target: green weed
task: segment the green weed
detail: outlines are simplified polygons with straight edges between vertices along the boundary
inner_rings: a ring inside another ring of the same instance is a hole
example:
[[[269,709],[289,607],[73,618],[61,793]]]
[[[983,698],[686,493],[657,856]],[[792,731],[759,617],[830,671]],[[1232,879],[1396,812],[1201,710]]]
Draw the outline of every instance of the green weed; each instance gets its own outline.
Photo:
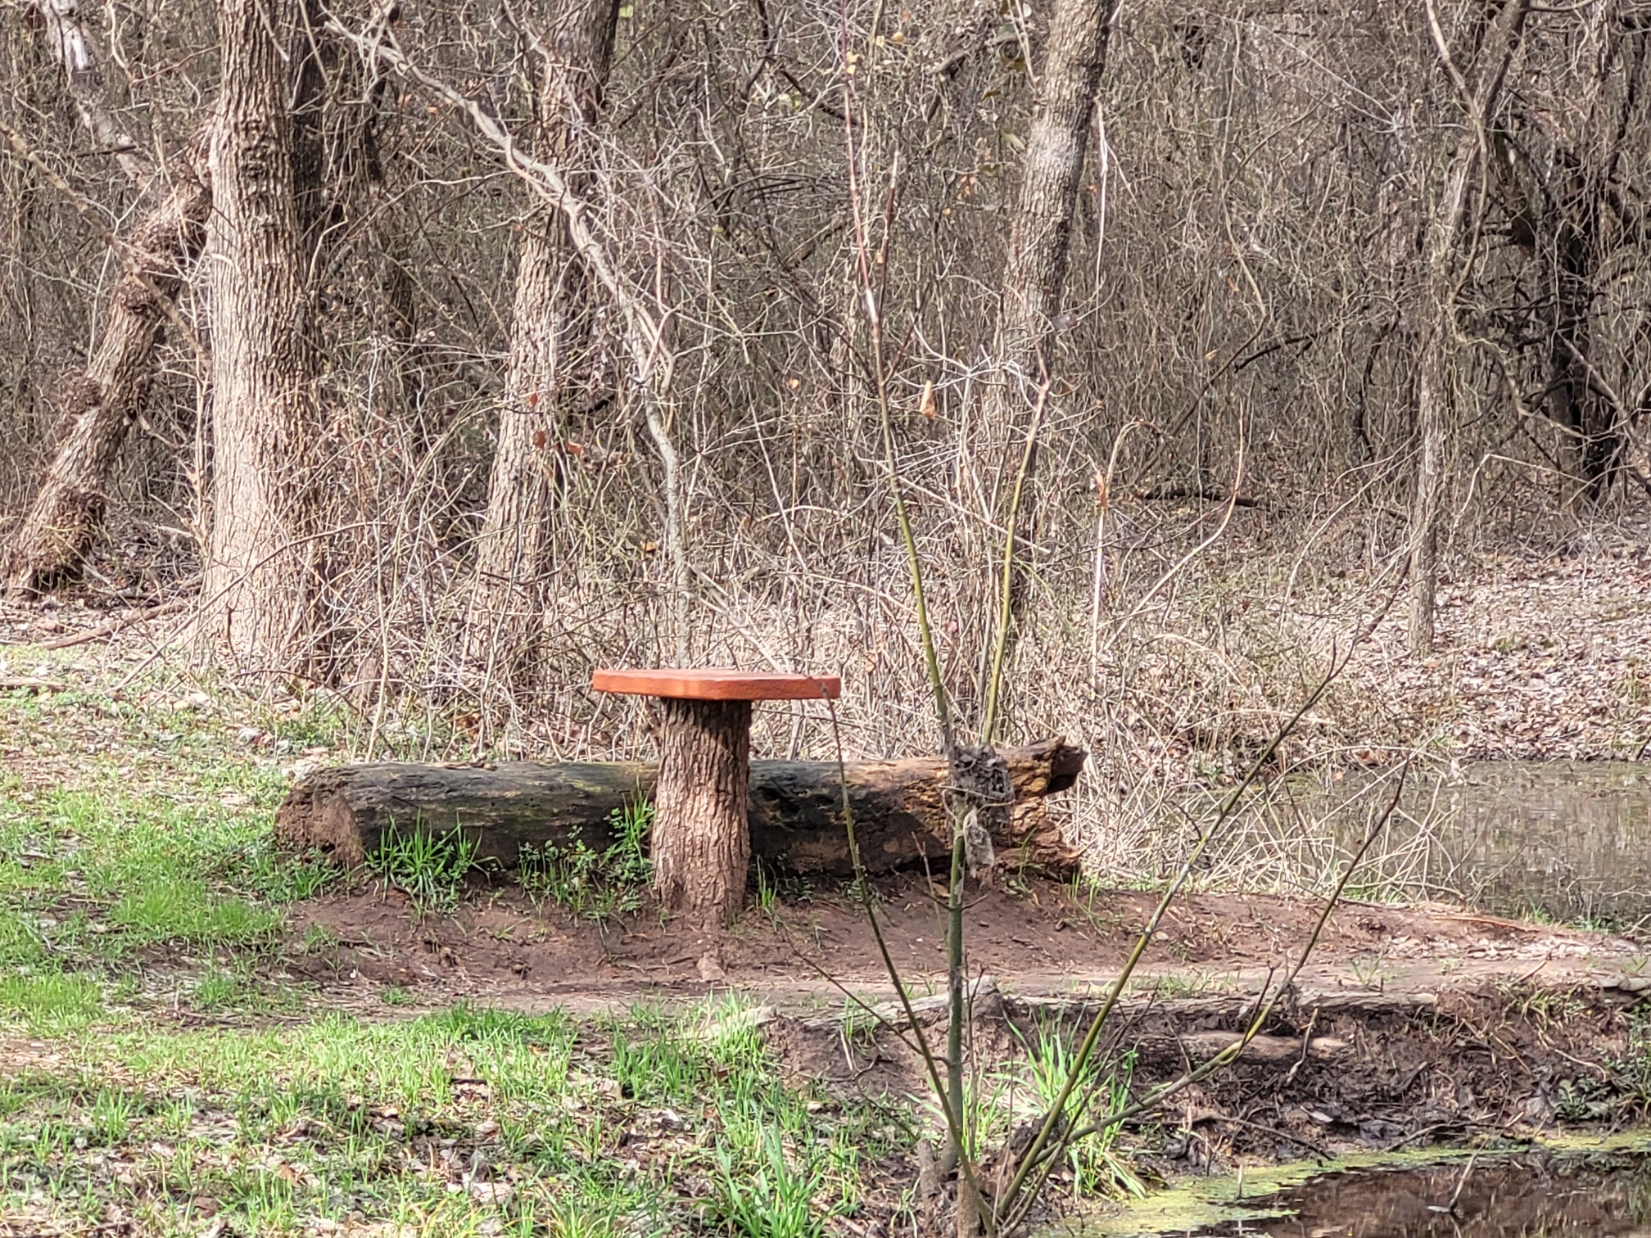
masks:
[[[1116,1123],[1083,1140],[1076,1141],[1068,1148],[1067,1157],[1074,1175],[1074,1195],[1095,1194],[1145,1196],[1145,1187],[1117,1146],[1120,1130]],[[1027,1051],[1023,1077],[1037,1100],[1038,1119],[1052,1109],[1072,1071],[1074,1052],[1057,1027],[1039,1028],[1030,1039],[1016,1031]],[[1110,1070],[1094,1057],[1086,1065],[1068,1099],[1067,1120],[1075,1125],[1118,1109],[1127,1104],[1135,1057],[1131,1051],[1113,1063]]]
[[[578,918],[601,922],[618,915],[633,914],[642,908],[651,878],[651,863],[646,852],[653,819],[653,806],[637,794],[611,813],[608,821],[615,841],[599,853],[580,838],[561,848],[549,843],[541,847],[523,846],[519,857],[518,880],[530,895],[546,898]]]
[[[367,870],[407,894],[416,910],[422,914],[451,911],[456,907],[461,884],[468,875],[482,867],[478,859],[479,843],[457,827],[443,835],[418,827],[403,832],[392,823],[375,849],[366,859]]]
[[[1651,1114],[1651,1012],[1640,1010],[1630,1016],[1627,1050],[1622,1058],[1608,1061],[1612,1087],[1615,1092],[1619,1113],[1642,1122]]]
[[[718,1151],[719,1187],[714,1209],[735,1233],[752,1238],[817,1238],[825,1233],[826,1215],[815,1205],[826,1184],[817,1164],[801,1153],[788,1156],[779,1130],[758,1124],[744,1142],[759,1149],[756,1158],[738,1158],[728,1150]]]
[[[755,870],[758,888],[757,893],[757,908],[772,924],[778,925],[778,891],[776,883],[770,876],[765,865],[758,859],[755,864]]]

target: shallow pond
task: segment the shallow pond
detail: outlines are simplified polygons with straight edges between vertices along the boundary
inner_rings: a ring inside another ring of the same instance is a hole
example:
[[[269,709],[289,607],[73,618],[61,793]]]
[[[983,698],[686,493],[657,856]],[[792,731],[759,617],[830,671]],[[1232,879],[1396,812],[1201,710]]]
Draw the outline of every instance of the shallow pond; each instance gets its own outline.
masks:
[[[1289,1238],[1611,1238],[1621,1235],[1651,1235],[1651,1157],[1643,1152],[1577,1153],[1532,1152],[1506,1157],[1461,1159],[1391,1168],[1367,1167],[1322,1174],[1270,1194],[1253,1194],[1188,1208],[1169,1205],[1155,1217],[1152,1205],[1092,1225],[1080,1222],[1057,1231],[1075,1238],[1080,1235],[1174,1234],[1221,1238],[1249,1235]],[[1210,1215],[1227,1217],[1211,1224]]]
[[[1332,1175],[1282,1193],[1270,1204],[1290,1210],[1287,1216],[1230,1222],[1201,1231],[1211,1235],[1264,1234],[1280,1238],[1495,1238],[1544,1235],[1595,1238],[1651,1232],[1651,1160],[1643,1157],[1525,1158],[1499,1164],[1447,1165],[1391,1171],[1355,1171]]]
[[[1399,809],[1372,853],[1369,879],[1374,897],[1445,898],[1503,914],[1628,924],[1651,915],[1651,761],[1564,762],[1546,763],[1489,761],[1412,774]],[[1352,773],[1298,783],[1268,811],[1280,846],[1289,838],[1335,839],[1344,855],[1387,797],[1379,778]]]

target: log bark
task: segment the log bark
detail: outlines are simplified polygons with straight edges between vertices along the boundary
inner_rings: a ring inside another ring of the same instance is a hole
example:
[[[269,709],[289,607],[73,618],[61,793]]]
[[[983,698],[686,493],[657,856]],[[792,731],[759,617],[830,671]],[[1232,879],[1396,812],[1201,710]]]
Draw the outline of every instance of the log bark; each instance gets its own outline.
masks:
[[[374,852],[389,829],[446,832],[460,827],[479,842],[480,854],[510,869],[524,846],[568,845],[577,840],[602,848],[613,839],[608,815],[636,794],[654,796],[658,767],[642,763],[520,763],[486,767],[380,763],[327,769],[297,782],[276,815],[276,835],[282,845],[296,850],[319,849],[352,868]],[[753,761],[747,802],[751,853],[776,871],[806,877],[848,877],[854,873],[844,834],[837,766],[831,762]],[[852,762],[844,768],[863,859],[869,873],[881,874],[928,863],[945,866],[951,850],[951,825],[944,802],[948,770],[940,758]],[[1046,797],[1072,787],[1087,755],[1057,738],[1003,751],[1015,790],[1014,806],[994,843],[999,866],[1013,870],[1023,864],[1056,873],[1073,871],[1079,858],[1047,811]]]
[[[750,853],[746,808],[749,790],[751,702],[665,699],[661,771],[657,786],[651,851],[655,894],[663,908],[704,922],[731,923],[743,904]]]

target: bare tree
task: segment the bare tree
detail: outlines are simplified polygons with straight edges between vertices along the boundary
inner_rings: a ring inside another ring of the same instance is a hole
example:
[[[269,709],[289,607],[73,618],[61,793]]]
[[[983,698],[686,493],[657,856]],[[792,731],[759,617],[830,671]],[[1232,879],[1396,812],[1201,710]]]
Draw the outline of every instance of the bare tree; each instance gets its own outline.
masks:
[[[124,272],[110,295],[100,342],[85,370],[63,385],[56,453],[8,550],[3,586],[10,596],[31,597],[75,577],[102,527],[109,481],[133,422],[141,416],[167,320],[176,318],[175,302],[188,270],[202,248],[211,201],[202,140],[181,155],[168,170],[171,187],[114,254]],[[142,192],[155,180],[153,170],[109,109],[94,40],[82,20],[76,0],[43,0],[46,33],[84,126]]]
[[[1468,63],[1474,75],[1471,83],[1457,64],[1464,48],[1452,49],[1431,0],[1427,7],[1429,29],[1441,64],[1459,98],[1464,125],[1446,164],[1437,197],[1426,214],[1417,316],[1416,413],[1418,456],[1409,530],[1410,610],[1409,641],[1412,653],[1426,653],[1433,647],[1440,527],[1451,444],[1451,391],[1459,346],[1456,304],[1462,287],[1479,255],[1479,224],[1484,208],[1483,186],[1474,179],[1491,176],[1488,130],[1529,12],[1531,0],[1509,0],[1481,32],[1472,20],[1468,23],[1480,37]]]
[[[511,343],[485,514],[476,554],[476,587],[467,618],[469,656],[485,664],[518,656],[542,613],[551,525],[580,404],[592,402],[591,388],[577,379],[589,370],[593,280],[572,239],[566,214],[537,198],[523,227],[514,294]],[[596,146],[594,133],[609,72],[619,5],[616,0],[581,0],[560,7],[553,26],[535,48],[541,72],[535,93],[533,151],[565,171],[569,190],[583,199],[589,193]]]
[[[1631,357],[1626,357],[1619,324],[1630,318],[1610,299],[1610,285],[1624,282],[1602,276],[1641,245],[1645,228],[1632,202],[1630,148],[1644,130],[1647,17],[1622,4],[1603,2],[1577,9],[1571,23],[1554,31],[1540,58],[1548,71],[1513,92],[1511,125],[1495,134],[1498,176],[1509,236],[1521,260],[1502,285],[1510,293],[1502,306],[1510,352],[1540,350],[1532,370],[1541,376],[1547,413],[1557,426],[1562,504],[1597,503],[1623,468],[1630,426],[1642,403]]]
[[[1057,0],[1047,33],[1042,66],[1037,80],[1002,286],[995,353],[997,372],[988,399],[982,432],[999,445],[992,455],[996,467],[997,515],[1021,542],[1035,521],[1035,503],[1029,495],[1038,461],[1034,422],[1051,386],[1053,361],[1049,347],[1058,326],[1080,184],[1118,0]],[[983,634],[1002,624],[1011,630],[1025,601],[1024,575],[1011,566],[1010,612],[978,627]],[[994,729],[998,687],[1007,668],[1000,665],[989,673],[985,728]],[[1011,631],[999,632],[999,648],[1006,648]],[[1020,496],[1019,510],[1010,511],[1013,496]]]
[[[237,653],[280,657],[309,623],[317,548],[308,520],[314,504],[311,475],[317,416],[318,356],[313,344],[295,170],[293,94],[313,41],[301,0],[222,0],[219,9],[223,78],[210,155],[215,203],[207,255],[212,301],[212,470],[201,632],[209,639],[225,639]]]
[[[12,543],[5,572],[6,592],[26,598],[53,588],[77,575],[103,524],[108,483],[131,426],[142,413],[160,341],[186,271],[203,244],[212,199],[208,182],[192,161],[177,165],[175,187],[126,243],[121,259],[126,270],[111,293],[102,340],[85,371],[65,384],[61,397],[62,428],[56,454]]]

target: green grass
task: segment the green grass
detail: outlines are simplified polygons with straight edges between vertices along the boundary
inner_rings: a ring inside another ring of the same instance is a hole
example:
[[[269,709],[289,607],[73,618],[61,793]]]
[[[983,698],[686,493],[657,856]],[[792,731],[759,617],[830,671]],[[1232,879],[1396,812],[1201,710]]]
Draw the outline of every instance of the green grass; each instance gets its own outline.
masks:
[[[69,660],[42,655],[53,676],[76,686],[52,696],[0,693],[0,1024],[43,1037],[89,1037],[141,1008],[242,1016],[268,1010],[291,995],[269,979],[287,948],[281,929],[288,905],[322,890],[334,874],[322,864],[280,855],[272,847],[271,814],[287,788],[279,754],[242,744],[238,737],[255,721],[261,735],[277,727],[257,706],[207,696],[196,686],[157,675],[119,693]]]
[[[28,804],[13,796],[0,797],[0,961],[11,963],[118,961],[144,949],[164,946],[237,949],[267,943],[282,919],[281,906],[314,892],[325,879],[324,871],[310,864],[284,864],[270,851],[268,816],[198,804],[156,803],[123,792],[56,789]]]
[[[42,655],[39,660],[73,688],[53,695],[0,694],[0,889],[0,1016],[38,1022],[89,1018],[107,1000],[130,1001],[147,982],[144,964],[164,964],[183,974],[178,995],[202,1008],[220,1010],[252,1001],[260,987],[247,978],[246,964],[276,956],[287,905],[320,892],[334,875],[325,865],[278,855],[271,843],[271,812],[286,790],[279,755],[237,741],[251,722],[258,734],[278,734],[284,723],[259,706],[218,698],[161,674],[117,693],[65,658]],[[324,728],[311,709],[290,710],[290,722],[314,739]]]
[[[478,857],[479,843],[459,828],[440,834],[418,825],[404,830],[392,823],[377,847],[367,858],[366,869],[388,884],[405,892],[419,915],[452,911],[457,905],[462,884],[467,876],[482,869]]]
[[[877,1159],[901,1155],[912,1138],[898,1107],[868,1100],[841,1105],[813,1081],[785,1082],[755,1023],[725,1002],[672,1016],[649,1010],[581,1026],[561,1013],[536,1016],[459,1007],[393,1024],[333,1015],[274,1029],[158,1030],[139,1018],[116,1021],[99,1038],[58,1041],[54,1064],[15,1071],[0,1082],[0,1209],[45,1209],[64,1220],[102,1216],[117,1207],[144,1232],[187,1232],[206,1209],[239,1234],[279,1234],[324,1224],[407,1224],[421,1233],[667,1234],[694,1230],[779,1238],[819,1235],[830,1217],[854,1212],[874,1192]]]
[[[97,979],[53,971],[38,973],[18,971],[0,976],[0,1020],[19,1023],[29,1030],[37,1032],[76,1028],[89,1022],[103,1012],[104,987]]]

